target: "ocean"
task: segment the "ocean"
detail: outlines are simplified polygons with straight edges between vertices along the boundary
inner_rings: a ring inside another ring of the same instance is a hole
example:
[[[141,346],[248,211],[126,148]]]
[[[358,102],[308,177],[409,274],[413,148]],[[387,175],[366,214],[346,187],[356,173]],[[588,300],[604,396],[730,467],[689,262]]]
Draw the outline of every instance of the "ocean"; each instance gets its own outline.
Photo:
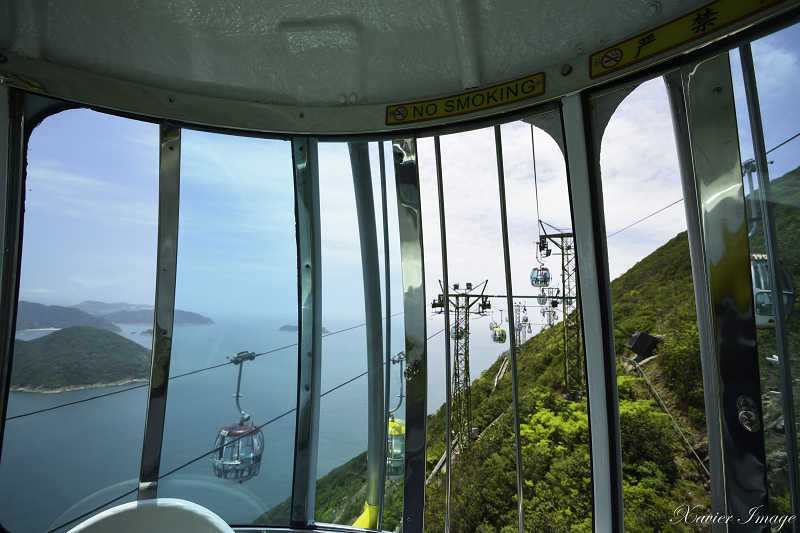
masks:
[[[260,515],[291,496],[297,391],[297,333],[277,331],[282,325],[295,323],[286,318],[260,320],[216,317],[213,326],[178,325],[175,330],[160,473],[178,470],[159,481],[159,496],[186,499],[210,508],[231,524],[248,525]],[[147,388],[132,384],[50,394],[11,392],[0,469],[0,523],[13,533],[41,533],[137,487],[146,412]],[[343,319],[323,324],[333,334],[323,338],[321,419],[318,467],[319,478],[367,449],[367,376],[340,385],[367,371],[364,326],[336,333],[364,322]],[[265,447],[260,474],[242,484],[224,482],[214,477],[208,455],[221,426],[240,420],[234,397],[239,369],[234,364],[197,372],[223,363],[240,351],[253,351],[260,356],[243,364],[240,405],[263,430]],[[440,316],[429,321],[429,414],[437,410],[444,400],[444,335]],[[471,324],[471,379],[477,378],[509,345],[492,345],[484,321]],[[120,325],[125,337],[149,348],[153,337],[139,335],[148,325]],[[404,350],[403,316],[392,318],[392,355]],[[392,365],[391,408],[396,407],[401,386],[400,365]],[[28,340],[50,332],[20,332],[18,338]],[[73,402],[79,403],[18,418],[13,417]],[[116,502],[134,501],[135,493]],[[395,416],[403,419],[404,404]]]

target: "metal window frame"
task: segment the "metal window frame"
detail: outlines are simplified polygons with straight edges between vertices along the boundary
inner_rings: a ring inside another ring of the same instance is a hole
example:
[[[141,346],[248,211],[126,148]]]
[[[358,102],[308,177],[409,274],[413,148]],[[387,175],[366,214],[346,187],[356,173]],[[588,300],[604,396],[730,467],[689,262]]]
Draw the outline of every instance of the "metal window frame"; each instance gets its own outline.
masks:
[[[757,170],[757,180],[761,193],[759,194],[763,224],[763,233],[767,251],[768,263],[768,273],[772,290],[773,306],[774,310],[777,354],[779,359],[779,369],[782,409],[787,460],[787,474],[792,515],[797,516],[800,512],[800,487],[798,483],[798,459],[794,401],[791,366],[786,327],[786,315],[781,277],[778,272],[778,247],[767,157],[753,55],[750,42],[739,48],[745,90]],[[799,525],[793,524],[794,531],[798,531]]]
[[[425,294],[422,220],[416,138],[411,138],[393,139],[393,148],[401,255],[404,301],[406,372],[406,452],[403,521],[403,533],[421,533],[424,529],[424,505],[426,462],[426,414],[427,382],[427,324]]]
[[[24,181],[26,144],[23,93],[0,84],[0,204],[3,210],[3,215],[0,219],[0,236],[2,240],[0,252],[0,303],[3,319],[0,325],[0,408],[0,456],[1,456],[10,385],[19,283],[24,202]]]
[[[514,303],[507,217],[504,166],[502,147],[501,127],[497,125],[494,129],[501,223],[505,280],[507,300],[509,331],[516,332],[515,315],[511,311],[514,307]],[[511,334],[509,338],[509,355],[512,378],[512,404],[514,425],[517,501],[518,529],[519,533],[524,533],[524,509],[522,467],[518,383],[516,334]]]
[[[292,143],[295,189],[295,204],[297,229],[299,329],[297,406],[291,510],[291,526],[306,527],[314,522],[315,498],[319,437],[322,353],[322,278],[318,151],[316,138],[294,137]]]
[[[384,471],[386,440],[384,436],[387,428],[383,427],[384,411],[383,347],[380,272],[378,256],[376,222],[369,151],[369,146],[367,142],[348,143],[353,177],[361,254],[365,309],[368,382],[368,429],[366,505],[378,507],[378,516],[382,511],[384,481],[382,476]]]
[[[583,331],[589,417],[593,505],[593,527],[596,532],[624,531],[623,520],[622,468],[616,364],[605,224],[599,166],[599,149],[592,134],[591,121],[581,94],[573,94],[562,99],[562,115],[566,153],[568,185],[575,240],[581,320]]]
[[[738,137],[729,60],[726,53],[685,65],[680,71],[667,76],[681,164],[681,174],[684,190],[700,337],[711,472],[712,512],[728,516],[747,517],[751,508],[767,504],[767,490],[763,425],[758,431],[748,431],[739,424],[737,399],[743,395],[751,398],[760,417],[761,410],[760,382],[752,377],[759,375],[757,359],[756,336],[749,264],[749,248]],[[714,531],[745,531],[749,527],[733,522],[729,524],[714,524]]]
[[[157,492],[166,413],[173,330],[175,298],[178,239],[180,182],[181,127],[162,123],[160,127],[160,140],[158,236],[156,287],[151,368],[138,495],[140,501],[157,497]]]

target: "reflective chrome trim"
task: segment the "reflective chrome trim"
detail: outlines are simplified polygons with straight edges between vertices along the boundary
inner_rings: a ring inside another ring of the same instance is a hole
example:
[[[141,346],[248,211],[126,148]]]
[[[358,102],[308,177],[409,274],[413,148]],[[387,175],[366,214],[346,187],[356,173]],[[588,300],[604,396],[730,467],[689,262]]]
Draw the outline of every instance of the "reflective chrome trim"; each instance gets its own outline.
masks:
[[[171,355],[175,298],[179,215],[181,130],[175,126],[162,124],[160,128],[159,207],[156,287],[150,381],[140,477],[140,485],[158,481],[164,427]],[[155,488],[138,490],[138,500],[155,498],[158,492]]]
[[[751,47],[749,43],[739,48],[756,164],[764,236],[768,261],[768,269],[772,292],[781,393],[787,461],[787,473],[791,503],[792,515],[796,516],[800,515],[800,488],[798,484],[798,457],[791,363],[786,330],[786,315],[781,278],[778,273],[779,256],[768,165],[756,78]],[[794,531],[800,530],[800,525],[792,524]]]
[[[499,192],[504,264],[509,331],[516,332],[514,307],[507,216],[502,145],[501,126],[494,126],[497,170]],[[523,483],[522,474],[521,443],[519,409],[519,401],[516,354],[516,335],[512,334],[509,338],[510,350],[510,364],[512,376],[512,401],[514,420],[515,451],[517,486],[517,509],[519,533],[524,533],[524,504],[522,488]]]
[[[304,527],[314,522],[319,433],[321,381],[322,295],[318,155],[316,139],[297,137],[292,139],[297,227],[299,329],[297,410],[291,514],[291,525]]]
[[[442,264],[444,316],[444,331],[446,382],[446,429],[445,433],[446,449],[445,471],[446,481],[446,508],[444,529],[445,533],[450,533],[450,527],[452,504],[451,494],[452,486],[452,470],[451,466],[452,458],[452,383],[450,328],[449,276],[447,256],[446,222],[443,183],[443,177],[441,156],[440,137],[436,136],[434,140],[438,195]]]
[[[387,187],[384,142],[380,141],[378,145],[381,192],[381,206],[383,233],[384,265],[384,318],[385,322],[384,353],[384,383],[383,440],[388,444],[389,434],[388,430],[390,405],[392,356],[391,351],[391,321],[392,317],[391,304],[391,267],[389,243]],[[382,528],[385,485],[385,482],[381,487],[379,504],[378,529]],[[387,475],[387,463],[389,450],[385,449],[382,464],[381,480],[385,480]]]
[[[754,399],[756,411],[761,413],[761,400],[758,362],[745,208],[733,90],[728,53],[683,67],[682,73],[692,151],[699,224],[700,240],[704,244],[702,256],[691,258],[697,265],[694,283],[702,287],[702,294],[697,301],[698,310],[705,308],[699,315],[709,320],[699,324],[700,329],[708,328],[707,344],[700,345],[705,385],[707,373],[711,386],[705,390],[709,436],[717,430],[721,438],[716,442],[709,441],[709,453],[712,458],[712,471],[715,480],[723,480],[725,503],[712,500],[712,511],[735,516],[748,516],[751,508],[767,504],[766,471],[763,427],[753,433],[739,424],[736,399],[743,394]],[[721,464],[723,473],[713,472]]]
[[[424,506],[426,455],[426,410],[427,382],[426,321],[423,244],[419,181],[416,140],[411,138],[393,140],[393,150],[397,191],[398,219],[401,250],[404,298],[405,348],[408,369],[416,367],[416,372],[409,372],[406,402],[406,453],[403,522],[403,533],[421,533],[424,529]]]
[[[387,427],[383,427],[384,382],[383,377],[381,292],[377,242],[377,235],[369,154],[369,147],[366,142],[348,143],[353,176],[361,253],[366,320],[368,387],[368,431],[366,504],[376,506],[381,502],[384,484],[383,473],[386,454],[386,435]],[[383,514],[380,506],[378,515]]]
[[[566,96],[562,101],[562,108],[567,157],[569,190],[576,250],[579,297],[586,363],[586,373],[590,432],[594,531],[623,531],[622,483],[620,433],[615,351],[606,243],[606,236],[599,171],[599,155],[586,150],[594,144],[584,117],[583,103],[579,94]]]
[[[0,323],[0,396],[0,453],[2,448],[10,382],[12,357],[16,318],[16,310],[21,260],[22,231],[24,210],[25,137],[24,132],[25,127],[23,98],[24,93],[0,85],[0,204],[3,210],[0,220],[0,237],[2,241],[0,252],[0,314],[3,318]]]
[[[696,306],[701,354],[713,353],[712,315],[705,284],[706,274],[703,244],[704,235],[700,228],[700,205],[695,181],[687,113],[683,89],[683,82],[680,70],[667,74],[664,78],[667,87],[672,116],[683,191]],[[716,399],[720,397],[719,373],[717,366],[711,363],[712,358],[703,356],[703,381],[709,454],[710,488],[712,512],[730,516],[725,495],[725,474],[721,450],[721,417],[720,406]],[[716,532],[727,531],[725,524],[713,524],[712,529]],[[718,453],[710,452],[718,449]]]

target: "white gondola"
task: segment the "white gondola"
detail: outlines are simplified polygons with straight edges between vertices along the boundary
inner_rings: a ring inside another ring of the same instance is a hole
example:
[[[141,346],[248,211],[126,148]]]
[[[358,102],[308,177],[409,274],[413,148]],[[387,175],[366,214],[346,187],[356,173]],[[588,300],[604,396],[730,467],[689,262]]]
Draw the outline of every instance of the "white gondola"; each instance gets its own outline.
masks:
[[[771,280],[769,275],[768,258],[766,254],[750,254],[751,275],[753,286],[753,297],[755,309],[756,326],[760,328],[775,328],[774,306]],[[782,262],[777,263],[782,289],[785,319],[788,319],[792,312],[794,301],[794,287],[792,279]]]
[[[463,326],[452,326],[450,329],[450,335],[451,339],[461,339],[464,337],[465,331]]]
[[[547,296],[544,291],[543,289],[542,291],[537,298],[537,302],[541,305],[545,305],[547,301]]]
[[[210,459],[213,466],[213,472],[216,477],[225,481],[242,483],[259,474],[264,447],[264,438],[260,428],[250,420],[250,416],[241,409],[239,402],[243,362],[256,359],[254,352],[239,352],[232,360],[232,364],[239,366],[239,372],[235,397],[237,408],[241,415],[240,422],[226,425],[218,433]]]
[[[404,475],[405,459],[405,437],[406,427],[404,421],[392,417],[389,422],[388,427],[387,452],[387,476],[394,481],[402,480]]]
[[[530,277],[530,281],[532,286],[537,287],[544,287],[549,286],[551,280],[551,276],[548,268],[541,266],[532,269]]]
[[[220,430],[215,443],[215,452],[211,457],[215,476],[223,480],[242,483],[259,474],[264,447],[264,438],[259,426],[249,421],[243,424],[237,423],[228,424]]]
[[[505,330],[501,328],[495,328],[492,332],[492,341],[496,343],[500,343],[501,344],[506,342],[507,335]]]

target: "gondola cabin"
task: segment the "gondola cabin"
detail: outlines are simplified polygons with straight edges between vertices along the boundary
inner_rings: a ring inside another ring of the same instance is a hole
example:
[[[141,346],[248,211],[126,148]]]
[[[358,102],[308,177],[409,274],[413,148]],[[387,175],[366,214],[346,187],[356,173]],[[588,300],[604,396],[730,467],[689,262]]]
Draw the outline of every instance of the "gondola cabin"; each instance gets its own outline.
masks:
[[[264,448],[264,437],[258,425],[250,421],[243,423],[232,423],[225,426],[220,430],[215,443],[214,452],[210,459],[212,463],[214,474],[217,478],[227,481],[242,483],[259,474]]]
[[[768,258],[766,254],[750,254],[751,273],[753,286],[753,298],[755,306],[756,326],[760,328],[775,328],[775,309],[772,291],[772,285],[769,270]],[[783,297],[785,320],[790,317],[794,302],[794,285],[788,271],[782,262],[777,263],[777,272],[780,277],[780,281]]]
[[[391,418],[388,425],[387,454],[387,477],[392,480],[397,481],[402,480],[404,475],[405,459],[405,438],[406,426],[403,420]]]
[[[545,305],[547,302],[547,296],[543,290],[542,291],[538,296],[536,301],[541,305]]]
[[[460,339],[464,338],[465,332],[465,330],[463,326],[451,326],[450,331],[450,335],[451,339]]]
[[[550,272],[548,268],[541,266],[543,267],[537,267],[532,269],[530,277],[530,281],[532,286],[537,287],[544,287],[549,286],[551,280],[551,276]]]
[[[491,337],[493,342],[501,344],[506,342],[507,335],[505,329],[500,328],[493,329]]]

